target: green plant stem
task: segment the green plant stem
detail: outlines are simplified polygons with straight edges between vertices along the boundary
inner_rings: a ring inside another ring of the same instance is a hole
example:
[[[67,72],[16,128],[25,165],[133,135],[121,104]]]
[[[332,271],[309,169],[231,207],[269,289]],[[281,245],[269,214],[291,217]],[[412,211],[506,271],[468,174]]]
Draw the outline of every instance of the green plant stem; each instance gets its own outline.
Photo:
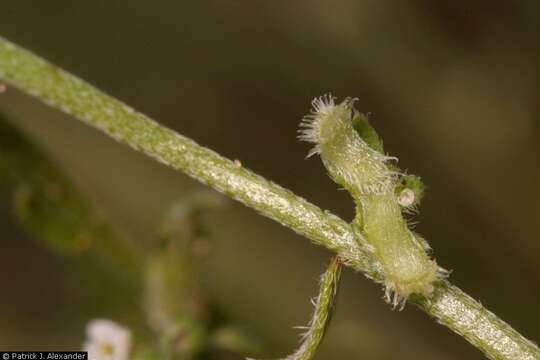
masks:
[[[321,343],[325,335],[334,311],[341,275],[342,262],[338,255],[334,257],[321,277],[318,296],[312,300],[314,307],[314,311],[311,319],[307,327],[301,327],[306,330],[302,335],[302,341],[298,349],[281,360],[310,360],[314,358]],[[251,357],[246,360],[256,360]]]
[[[58,167],[21,133],[0,115],[0,193],[6,193],[12,196],[14,214],[21,226],[51,251],[64,255],[71,255],[80,259],[96,261],[103,265],[116,265],[122,270],[114,272],[121,281],[135,286],[136,280],[140,276],[138,266],[141,256],[141,249],[120,231],[107,222]]]
[[[74,76],[50,64],[41,58],[19,47],[0,37],[0,78],[22,91],[106,133],[117,140],[160,161],[237,200],[338,254],[346,264],[376,280],[380,280],[379,270],[373,264],[367,251],[356,244],[354,233],[349,224],[330,213],[321,209],[298,196],[183,136],[161,125]],[[540,359],[540,349],[449,282],[443,281],[437,285],[432,298],[417,298],[412,300],[420,308],[454,331],[462,336],[492,359]]]
[[[341,261],[339,257],[335,256],[330,263],[328,267],[321,277],[319,293],[314,302],[315,308],[312,318],[307,328],[307,330],[303,335],[303,340],[298,350],[289,356],[284,360],[308,360],[313,359],[322,341],[330,322],[333,312],[338,291],[341,274]]]

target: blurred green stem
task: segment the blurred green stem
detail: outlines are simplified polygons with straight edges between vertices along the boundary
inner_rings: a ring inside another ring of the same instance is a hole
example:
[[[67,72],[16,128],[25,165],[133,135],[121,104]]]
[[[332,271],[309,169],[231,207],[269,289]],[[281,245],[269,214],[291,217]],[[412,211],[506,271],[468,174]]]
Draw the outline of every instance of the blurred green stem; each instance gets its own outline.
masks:
[[[346,264],[380,282],[380,275],[370,259],[369,253],[356,243],[354,234],[349,224],[332,214],[310,203],[298,196],[183,136],[159,124],[117,100],[105,94],[87,83],[0,37],[0,79],[54,107],[106,133],[117,140],[160,161],[237,200],[319,244],[337,253]],[[540,359],[540,349],[448,281],[438,283],[431,299],[419,297],[411,300],[420,308],[443,324],[462,336],[492,359]]]
[[[158,232],[158,236],[150,253],[147,258],[145,297],[147,319],[150,326],[159,336],[163,359],[185,360],[197,358],[207,344],[208,340],[210,310],[202,291],[199,278],[201,257],[194,249],[197,242],[207,241],[197,237],[202,227],[198,214],[205,208],[201,203],[206,199],[207,207],[219,206],[219,200],[211,197],[222,198],[213,192],[206,194],[194,194],[176,202],[167,212]]]
[[[139,275],[138,263],[141,258],[140,248],[119,230],[107,222],[99,212],[55,164],[27,139],[0,114],[0,194],[5,192],[13,196],[14,214],[21,225],[38,239],[49,249],[59,254],[78,256],[83,256],[97,260],[104,264],[120,264],[120,271],[114,273],[122,276],[123,282],[135,282]]]

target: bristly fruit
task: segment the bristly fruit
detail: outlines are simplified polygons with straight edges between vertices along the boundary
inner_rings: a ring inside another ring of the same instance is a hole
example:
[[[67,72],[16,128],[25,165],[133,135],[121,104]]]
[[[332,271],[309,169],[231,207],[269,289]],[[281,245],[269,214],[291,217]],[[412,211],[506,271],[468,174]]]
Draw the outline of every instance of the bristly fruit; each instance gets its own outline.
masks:
[[[312,100],[313,110],[302,121],[299,139],[316,144],[307,156],[319,154],[331,177],[339,184],[349,191],[355,202],[357,213],[352,224],[359,242],[372,252],[373,260],[378,263],[384,283],[386,298],[395,306],[403,306],[408,296],[414,293],[430,296],[433,290],[433,283],[446,274],[428,254],[429,246],[422,238],[410,230],[402,213],[416,209],[423,194],[423,184],[417,176],[403,174],[395,164],[397,158],[385,155],[380,137],[369,124],[367,117],[357,111],[353,106],[356,99],[348,98],[338,104],[330,94]]]

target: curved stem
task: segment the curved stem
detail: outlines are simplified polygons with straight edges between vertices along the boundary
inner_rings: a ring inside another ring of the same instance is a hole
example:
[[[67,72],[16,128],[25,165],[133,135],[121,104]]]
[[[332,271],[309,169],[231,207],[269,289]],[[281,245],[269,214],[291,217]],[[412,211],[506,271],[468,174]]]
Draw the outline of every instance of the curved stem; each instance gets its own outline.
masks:
[[[117,140],[160,161],[237,200],[323,246],[339,254],[346,264],[370,277],[380,281],[379,271],[370,258],[369,252],[359,246],[355,240],[355,236],[349,224],[332,214],[319,208],[278,185],[273,183],[183,136],[159,124],[78,78],[50,64],[41,58],[0,37],[0,78],[24,92],[106,133]],[[438,283],[431,298],[417,298],[412,300],[423,310],[441,323],[462,336],[492,359],[540,359],[540,349],[456,287],[445,281]]]
[[[338,291],[341,273],[341,261],[339,256],[335,256],[330,263],[320,279],[320,288],[317,297],[313,300],[314,306],[314,312],[306,331],[303,335],[303,341],[299,348],[292,354],[288,356],[285,360],[308,360],[313,359],[322,341],[330,322],[333,312]]]
[[[302,341],[300,347],[291,354],[281,360],[309,360],[313,359],[322,341],[328,327],[333,314],[340,281],[342,264],[338,255],[334,257],[321,277],[318,296],[312,300],[314,307],[314,312],[308,326],[301,328],[306,330],[302,335]],[[249,357],[247,360],[256,360]]]

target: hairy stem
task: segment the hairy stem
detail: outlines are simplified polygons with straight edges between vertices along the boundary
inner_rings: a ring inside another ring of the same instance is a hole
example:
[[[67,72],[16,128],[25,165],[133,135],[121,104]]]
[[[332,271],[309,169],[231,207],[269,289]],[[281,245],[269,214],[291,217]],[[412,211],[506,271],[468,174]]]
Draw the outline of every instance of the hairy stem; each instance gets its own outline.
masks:
[[[313,359],[322,341],[328,327],[333,314],[340,281],[342,264],[338,255],[334,257],[321,277],[318,296],[312,300],[314,307],[314,312],[308,326],[302,328],[306,330],[302,335],[302,342],[300,346],[296,351],[282,360],[309,360]],[[251,357],[246,360],[254,360]]]
[[[321,276],[319,293],[314,302],[315,306],[314,313],[306,332],[305,332],[303,341],[299,349],[289,356],[284,360],[309,360],[314,358],[315,354],[321,343],[329,324],[332,315],[339,286],[341,271],[341,261],[339,257],[335,256],[330,263],[324,274]]]
[[[152,120],[74,76],[54,66],[37,56],[0,37],[0,79],[54,107],[96,128],[169,166],[181,171],[292,229],[298,233],[339,254],[346,264],[370,277],[380,281],[380,274],[367,251],[358,245],[350,225],[329,212],[325,211],[287,190],[201,146]],[[540,359],[540,349],[449,282],[443,281],[436,284],[433,296],[429,299],[419,296],[413,300],[420,308],[454,331],[462,336],[492,359]]]

